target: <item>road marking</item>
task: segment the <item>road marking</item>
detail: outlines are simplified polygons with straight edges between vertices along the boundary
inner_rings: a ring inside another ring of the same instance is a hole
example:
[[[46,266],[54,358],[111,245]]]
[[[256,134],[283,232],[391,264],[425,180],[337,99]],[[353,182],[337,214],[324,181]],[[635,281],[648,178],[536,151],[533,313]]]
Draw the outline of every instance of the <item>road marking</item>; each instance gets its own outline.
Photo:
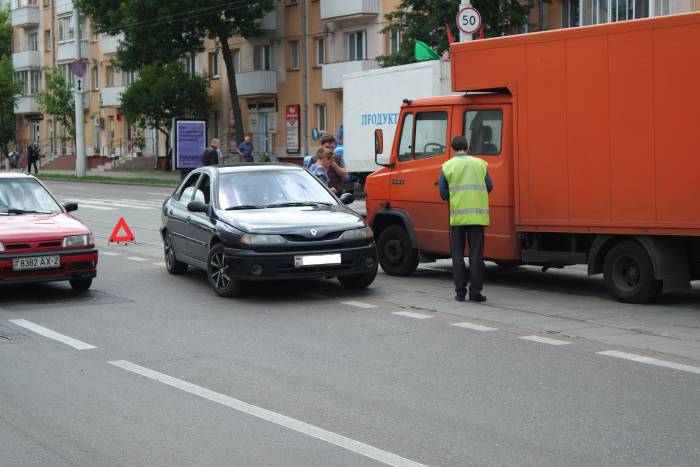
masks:
[[[341,302],[341,304],[366,309],[377,308],[377,305],[370,304],[362,302],[356,301],[343,301],[345,302]]]
[[[597,353],[599,354],[633,361],[643,363],[684,371],[697,374],[700,374],[700,367],[691,366],[658,359],[639,355],[616,351],[602,351]]]
[[[519,337],[519,339],[531,341],[541,343],[558,346],[570,344],[570,342],[561,340],[554,339],[533,335],[529,336],[523,336]]]
[[[96,349],[97,347],[61,334],[34,323],[23,319],[11,319],[9,321],[16,325],[27,329],[50,339],[58,341],[70,346],[78,350]]]
[[[150,192],[146,192],[146,194],[156,196],[162,196],[164,200],[166,198],[172,194],[172,192],[166,193]]]
[[[447,272],[447,270],[443,269],[435,268],[433,267],[419,266],[419,269],[441,272]]]
[[[99,253],[100,255],[111,256],[121,256],[121,253],[109,251],[100,251]]]
[[[152,265],[160,267],[165,267],[166,265],[166,263],[164,262],[156,262],[152,263]]]
[[[434,317],[434,316],[418,313],[402,311],[398,312],[393,312],[394,315],[396,315],[417,319],[429,319]]]
[[[79,209],[81,208],[85,208],[99,210],[103,210],[107,211],[116,210],[116,208],[103,206],[93,205],[86,203],[82,202],[78,202]]]
[[[145,258],[134,256],[129,256],[131,257],[126,257],[127,260],[142,262],[145,261],[149,261]]]
[[[450,325],[469,329],[477,331],[493,331],[498,329],[496,328],[490,327],[471,323],[465,322],[462,322],[458,323],[454,323]]]
[[[112,365],[194,395],[225,406],[246,414],[326,442],[388,465],[406,467],[425,467],[424,465],[399,456],[372,446],[306,423],[284,415],[265,409],[208,389],[135,364],[128,361],[121,360],[108,362]]]

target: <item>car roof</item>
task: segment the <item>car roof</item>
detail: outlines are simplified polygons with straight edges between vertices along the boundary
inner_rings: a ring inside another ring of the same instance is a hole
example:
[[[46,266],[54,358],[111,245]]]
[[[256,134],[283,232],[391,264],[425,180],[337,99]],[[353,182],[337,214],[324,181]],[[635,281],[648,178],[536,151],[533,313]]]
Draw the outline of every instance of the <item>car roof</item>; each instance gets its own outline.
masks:
[[[305,170],[302,166],[294,164],[282,163],[264,163],[253,163],[225,166],[210,166],[201,168],[200,170],[211,170],[216,171],[221,174],[243,172],[261,171],[282,170]]]

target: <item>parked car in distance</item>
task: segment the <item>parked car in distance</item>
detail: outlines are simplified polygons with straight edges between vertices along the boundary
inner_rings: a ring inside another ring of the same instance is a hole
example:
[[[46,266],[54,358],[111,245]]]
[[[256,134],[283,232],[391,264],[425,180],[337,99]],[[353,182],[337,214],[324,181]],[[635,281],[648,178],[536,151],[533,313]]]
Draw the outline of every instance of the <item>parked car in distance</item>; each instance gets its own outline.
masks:
[[[377,275],[376,248],[372,231],[361,216],[344,206],[354,200],[352,194],[346,193],[339,199],[315,177],[298,165],[269,164],[249,164],[230,167],[204,167],[193,171],[163,204],[161,231],[167,270],[173,274],[184,274],[189,266],[206,270],[210,286],[220,296],[237,296],[246,281],[328,277],[336,276],[343,286],[352,289],[368,287]]]
[[[96,273],[98,255],[93,234],[88,227],[69,213],[78,209],[77,203],[67,203],[63,205],[57,200],[43,183],[33,176],[16,173],[0,173],[0,285],[36,282],[69,281],[73,289],[81,291],[88,290]]]

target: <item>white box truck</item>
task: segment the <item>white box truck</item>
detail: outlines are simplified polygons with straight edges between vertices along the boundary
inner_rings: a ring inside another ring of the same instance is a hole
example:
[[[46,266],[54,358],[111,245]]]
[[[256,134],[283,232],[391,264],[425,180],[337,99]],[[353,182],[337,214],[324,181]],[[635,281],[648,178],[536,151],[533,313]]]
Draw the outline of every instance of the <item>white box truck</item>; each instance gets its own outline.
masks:
[[[343,157],[350,172],[363,182],[365,176],[377,169],[374,153],[374,129],[381,128],[387,143],[384,148],[385,152],[380,160],[388,158],[396,127],[400,108],[403,100],[452,94],[451,87],[450,62],[441,59],[406,65],[376,69],[343,75]]]

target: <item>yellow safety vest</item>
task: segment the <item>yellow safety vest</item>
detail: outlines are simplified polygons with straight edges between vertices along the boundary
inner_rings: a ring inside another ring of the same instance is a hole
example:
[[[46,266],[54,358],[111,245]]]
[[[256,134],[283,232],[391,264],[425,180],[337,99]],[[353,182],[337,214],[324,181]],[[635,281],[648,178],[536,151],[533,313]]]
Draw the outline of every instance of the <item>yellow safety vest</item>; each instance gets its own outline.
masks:
[[[481,225],[486,226],[490,225],[488,193],[485,178],[487,173],[488,165],[484,160],[469,156],[455,156],[442,165],[442,170],[449,184],[450,225],[454,226],[461,225]]]

